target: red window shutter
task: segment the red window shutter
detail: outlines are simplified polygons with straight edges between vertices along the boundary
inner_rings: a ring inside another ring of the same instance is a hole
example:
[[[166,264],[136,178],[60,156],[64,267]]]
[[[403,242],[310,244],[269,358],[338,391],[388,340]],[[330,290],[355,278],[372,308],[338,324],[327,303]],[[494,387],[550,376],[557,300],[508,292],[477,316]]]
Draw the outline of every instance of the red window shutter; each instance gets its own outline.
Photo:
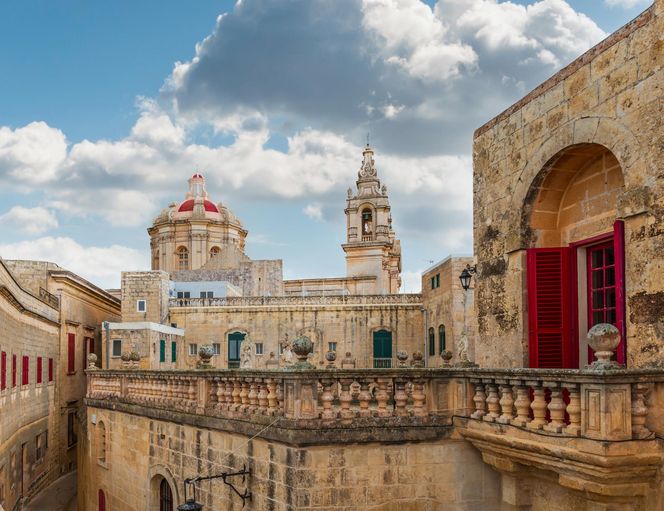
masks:
[[[6,352],[2,350],[0,361],[0,390],[5,390],[7,386],[6,383],[6,367],[7,361]]]
[[[16,375],[17,369],[17,357],[16,355],[12,355],[12,387],[16,387],[17,379],[17,373]]]
[[[75,373],[75,333],[68,333],[68,356],[67,373]]]
[[[48,363],[48,381],[51,382],[53,381],[53,367],[54,369],[53,359],[51,358],[49,358]]]
[[[22,358],[22,379],[21,384],[24,385],[28,385],[29,383],[29,356],[24,355]]]
[[[37,379],[36,383],[38,384],[42,383],[42,357],[37,357]]]
[[[572,284],[571,249],[567,247],[560,248],[536,248],[527,250],[528,302],[529,349],[530,366],[536,368],[570,368],[578,366],[574,345],[572,313]]]
[[[616,356],[618,363],[626,364],[626,332],[625,309],[625,254],[624,231],[624,222],[618,219],[614,224],[614,237],[613,235],[616,287],[616,326],[620,332],[621,336],[621,341],[616,351]]]

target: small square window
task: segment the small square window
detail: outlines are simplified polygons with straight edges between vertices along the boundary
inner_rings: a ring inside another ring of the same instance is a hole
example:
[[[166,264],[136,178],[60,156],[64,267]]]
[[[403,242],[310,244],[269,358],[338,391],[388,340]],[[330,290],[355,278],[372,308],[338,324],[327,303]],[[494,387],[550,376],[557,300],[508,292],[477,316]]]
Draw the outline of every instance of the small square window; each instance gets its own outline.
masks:
[[[258,355],[263,355],[263,343],[255,343],[255,354]]]
[[[328,350],[331,351],[336,352],[337,350],[337,342],[329,342],[328,345]]]
[[[115,357],[119,357],[121,356],[122,346],[122,340],[116,339],[112,341],[112,356]]]
[[[213,298],[214,293],[211,291],[201,291],[200,294],[200,298]]]
[[[212,344],[213,350],[213,355],[220,355],[221,351],[221,347],[220,343],[214,343]]]
[[[198,354],[198,348],[197,344],[192,344],[194,343],[190,344],[189,345],[189,355],[192,356],[197,356]]]
[[[137,300],[137,312],[146,312],[146,300]]]

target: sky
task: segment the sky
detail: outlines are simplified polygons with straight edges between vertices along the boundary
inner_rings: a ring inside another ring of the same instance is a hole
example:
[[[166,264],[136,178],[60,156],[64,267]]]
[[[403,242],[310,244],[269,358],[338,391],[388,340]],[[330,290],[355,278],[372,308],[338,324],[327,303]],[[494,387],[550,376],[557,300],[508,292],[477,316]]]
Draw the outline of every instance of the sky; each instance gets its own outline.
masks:
[[[120,271],[149,269],[148,225],[164,206],[184,199],[188,178],[195,170],[205,174],[211,199],[228,205],[248,228],[247,254],[254,259],[284,259],[284,278],[344,276],[345,190],[354,184],[368,133],[380,178],[389,190],[394,228],[402,246],[404,292],[419,292],[421,270],[451,254],[472,254],[472,132],[599,41],[647,8],[652,0],[426,0],[197,0],[193,2],[162,0],[95,2],[80,0],[0,2],[0,257],[51,260],[103,287],[119,287]]]

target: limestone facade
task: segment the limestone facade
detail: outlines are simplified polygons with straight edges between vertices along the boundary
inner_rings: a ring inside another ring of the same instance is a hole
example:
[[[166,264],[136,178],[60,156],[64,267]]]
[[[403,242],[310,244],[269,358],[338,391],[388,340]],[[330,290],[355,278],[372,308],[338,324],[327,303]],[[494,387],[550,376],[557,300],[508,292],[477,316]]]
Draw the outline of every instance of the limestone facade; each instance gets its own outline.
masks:
[[[563,271],[563,298],[556,302],[569,320],[562,328],[571,331],[567,358],[559,367],[581,367],[590,360],[584,333],[605,309],[604,321],[616,324],[624,336],[617,358],[633,368],[659,363],[664,359],[664,331],[661,312],[664,308],[664,229],[664,202],[663,145],[664,19],[660,0],[636,19],[587,52],[513,106],[476,131],[474,142],[474,233],[478,271],[476,300],[479,332],[476,349],[478,363],[487,366],[535,366],[538,362],[532,337],[541,318],[535,311],[537,300],[528,278],[537,279],[534,262],[529,263],[530,255],[558,252],[571,268]],[[605,254],[605,265],[616,265],[616,285],[612,278],[603,287],[616,287],[602,298],[601,285],[595,299],[595,281],[590,279],[590,257],[601,243],[613,244]]]

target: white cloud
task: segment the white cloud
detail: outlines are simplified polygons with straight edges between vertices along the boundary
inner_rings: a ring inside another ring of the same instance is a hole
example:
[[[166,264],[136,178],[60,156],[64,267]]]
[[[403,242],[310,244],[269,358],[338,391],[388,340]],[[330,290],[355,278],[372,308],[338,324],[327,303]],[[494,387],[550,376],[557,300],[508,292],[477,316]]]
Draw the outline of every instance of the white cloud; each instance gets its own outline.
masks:
[[[628,9],[633,8],[640,5],[644,6],[652,3],[653,0],[604,0],[604,3],[610,7],[620,7],[624,9]]]
[[[401,276],[402,280],[402,284],[400,292],[405,293],[421,293],[421,278],[422,270],[418,269],[414,271],[406,271],[402,272]]]
[[[319,221],[323,219],[323,215],[322,206],[319,204],[309,204],[303,209],[303,213],[307,216],[315,220],[319,220]]]
[[[20,206],[14,206],[8,211],[0,216],[0,225],[16,231],[21,231],[31,235],[37,235],[58,227],[58,221],[53,212],[42,207],[28,208]]]
[[[113,245],[106,247],[83,246],[72,239],[67,237],[44,237],[29,241],[25,241],[9,244],[0,244],[0,256],[6,259],[44,260],[54,262],[60,266],[77,274],[104,288],[120,287],[120,271],[143,270],[149,268],[149,257],[147,251],[141,251],[118,245]]]

